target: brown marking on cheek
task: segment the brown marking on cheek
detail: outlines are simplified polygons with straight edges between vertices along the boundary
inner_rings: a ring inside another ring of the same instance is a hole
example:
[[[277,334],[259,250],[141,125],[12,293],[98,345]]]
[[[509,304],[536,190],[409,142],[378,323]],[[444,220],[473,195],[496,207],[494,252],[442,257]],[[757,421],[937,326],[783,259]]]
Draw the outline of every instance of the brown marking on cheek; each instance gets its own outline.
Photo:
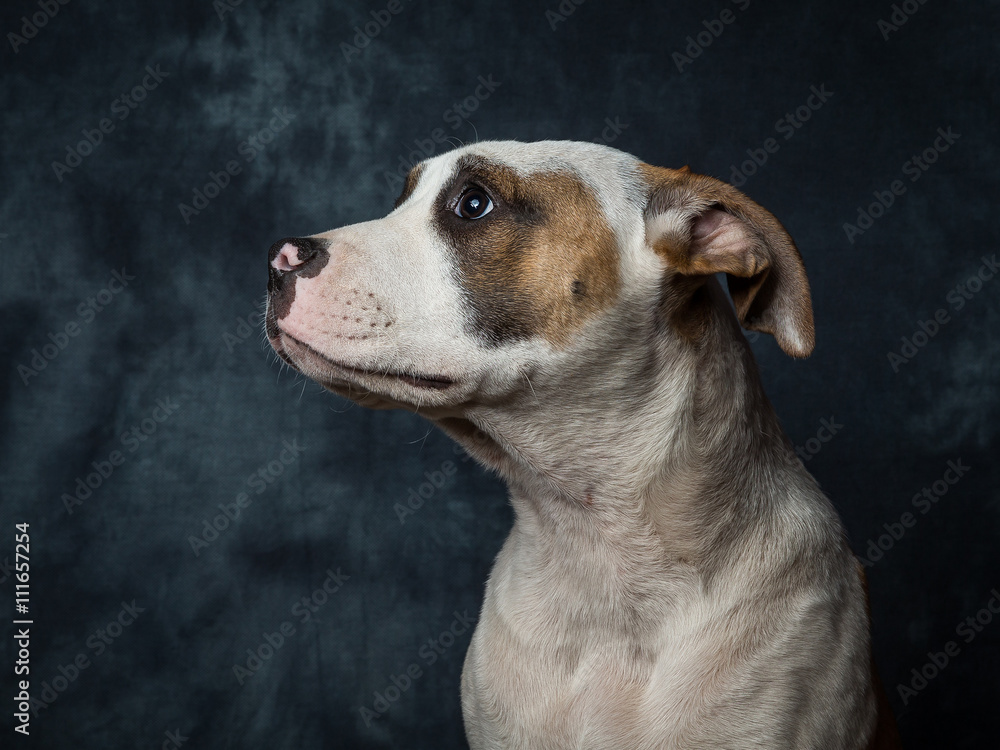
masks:
[[[408,173],[405,179],[403,190],[394,203],[394,209],[403,204],[413,193],[423,172],[424,167],[423,162],[413,167]]]
[[[579,178],[566,173],[553,172],[534,176],[531,183],[541,191],[546,203],[547,221],[540,227],[521,266],[522,282],[536,301],[542,313],[539,320],[544,322],[543,335],[555,345],[566,345],[572,333],[586,321],[614,303],[618,295],[618,254],[614,235],[594,194]]]
[[[439,232],[449,241],[457,259],[459,280],[472,314],[472,326],[488,343],[494,345],[541,335],[558,348],[568,345],[575,330],[617,300],[619,284],[617,243],[593,190],[571,172],[551,171],[520,175],[511,168],[473,156],[460,161],[458,175],[442,190],[435,219]],[[495,208],[479,220],[466,220],[454,214],[454,205],[469,184],[486,190]]]

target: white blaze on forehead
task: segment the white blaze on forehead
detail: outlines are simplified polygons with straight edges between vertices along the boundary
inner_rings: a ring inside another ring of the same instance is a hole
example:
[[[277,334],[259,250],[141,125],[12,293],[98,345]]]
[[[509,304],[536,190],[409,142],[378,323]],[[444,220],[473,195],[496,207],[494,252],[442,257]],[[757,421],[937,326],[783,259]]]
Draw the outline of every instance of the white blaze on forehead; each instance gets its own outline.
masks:
[[[424,209],[429,227],[429,211],[434,210],[433,201],[437,196],[444,184],[452,175],[457,152],[449,152],[422,163],[413,169],[419,169],[419,178],[412,193],[402,205],[395,209],[394,213],[407,210],[417,205]]]

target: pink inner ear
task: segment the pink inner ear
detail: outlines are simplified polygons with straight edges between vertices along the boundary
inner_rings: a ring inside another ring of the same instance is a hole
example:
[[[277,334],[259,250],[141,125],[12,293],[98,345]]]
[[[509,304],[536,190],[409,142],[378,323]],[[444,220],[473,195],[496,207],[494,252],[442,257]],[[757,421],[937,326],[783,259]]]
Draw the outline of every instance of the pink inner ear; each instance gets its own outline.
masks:
[[[691,232],[690,258],[699,266],[713,272],[725,272],[740,276],[747,277],[755,275],[759,270],[754,251],[756,243],[743,222],[731,214],[718,209],[709,209],[694,219]]]

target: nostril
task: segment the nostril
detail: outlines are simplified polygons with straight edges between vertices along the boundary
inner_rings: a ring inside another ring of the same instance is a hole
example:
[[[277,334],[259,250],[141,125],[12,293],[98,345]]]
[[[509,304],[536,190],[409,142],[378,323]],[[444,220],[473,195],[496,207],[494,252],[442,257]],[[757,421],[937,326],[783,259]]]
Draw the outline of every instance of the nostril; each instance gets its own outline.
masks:
[[[271,262],[272,267],[281,272],[288,272],[303,264],[305,261],[299,259],[298,248],[291,244],[286,242],[279,251],[277,256]]]
[[[286,273],[299,270],[306,265],[318,255],[321,250],[325,249],[326,242],[310,238],[285,238],[272,245],[269,252],[269,264],[271,268],[280,273]]]

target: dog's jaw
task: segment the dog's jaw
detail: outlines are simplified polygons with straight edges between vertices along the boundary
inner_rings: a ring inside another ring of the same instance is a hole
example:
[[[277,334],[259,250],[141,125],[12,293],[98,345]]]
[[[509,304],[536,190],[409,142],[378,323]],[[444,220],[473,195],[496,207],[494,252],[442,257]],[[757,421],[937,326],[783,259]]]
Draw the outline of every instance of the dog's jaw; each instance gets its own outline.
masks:
[[[333,360],[286,332],[279,330],[279,338],[275,345],[284,353],[286,359],[301,372],[324,385],[335,387],[344,387],[354,384],[361,385],[373,382],[398,381],[402,384],[418,390],[443,391],[455,385],[455,380],[441,376],[429,376],[386,370],[381,371],[359,368]]]
[[[279,357],[294,369],[334,393],[368,408],[379,409],[399,408],[409,410],[420,410],[427,416],[434,414],[452,414],[451,408],[440,412],[440,407],[448,407],[455,400],[454,393],[463,389],[455,380],[438,375],[432,376],[416,375],[412,373],[365,369],[334,361],[293,336],[281,330],[280,325],[276,325],[276,330],[268,335],[269,342]]]

